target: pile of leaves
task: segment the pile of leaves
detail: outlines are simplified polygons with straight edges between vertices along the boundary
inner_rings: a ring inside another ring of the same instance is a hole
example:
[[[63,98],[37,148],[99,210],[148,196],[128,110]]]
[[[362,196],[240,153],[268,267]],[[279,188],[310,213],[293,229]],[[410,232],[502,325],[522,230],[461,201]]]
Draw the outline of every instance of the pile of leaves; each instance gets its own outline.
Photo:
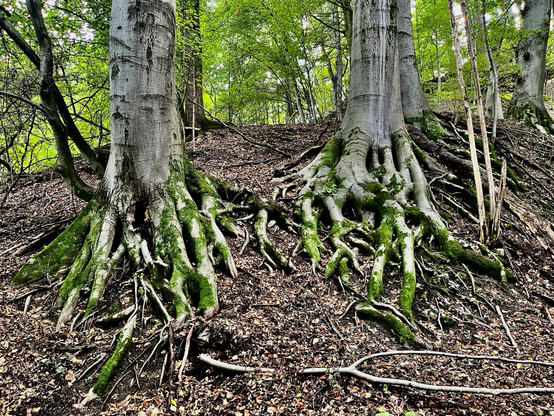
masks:
[[[194,319],[171,335],[172,355],[168,351],[168,341],[159,343],[161,323],[153,312],[145,310],[142,327],[128,358],[103,397],[77,408],[114,346],[118,327],[95,327],[80,315],[59,331],[54,330],[57,282],[52,275],[29,287],[13,287],[10,282],[17,269],[37,250],[70,223],[84,204],[71,197],[55,170],[10,180],[3,188],[0,222],[0,332],[0,405],[3,415],[41,414],[150,415],[173,413],[192,415],[217,414],[247,415],[264,414],[394,414],[554,414],[553,396],[528,394],[497,396],[432,392],[365,382],[333,372],[319,376],[301,375],[300,371],[309,367],[344,367],[371,353],[407,349],[388,329],[356,316],[354,305],[365,291],[364,276],[353,276],[348,286],[312,273],[309,262],[299,254],[291,259],[297,269],[287,273],[268,267],[258,253],[253,238],[229,238],[240,275],[235,280],[220,270],[218,276],[221,311],[211,320]],[[552,294],[554,259],[549,245],[545,246],[507,209],[502,216],[502,235],[495,250],[509,261],[517,282],[509,287],[473,272],[473,282],[461,265],[450,264],[433,251],[433,246],[418,248],[419,275],[414,311],[419,334],[433,351],[547,361],[553,357],[554,301]],[[278,202],[293,216],[295,188],[274,196],[273,176],[307,164],[338,127],[335,123],[316,125],[252,126],[211,131],[186,147],[190,158],[199,170]],[[401,378],[431,384],[495,388],[554,387],[554,367],[424,355],[397,355],[368,360],[359,369],[376,376]],[[522,194],[532,211],[547,224],[554,220],[552,161],[554,146],[552,140],[518,124],[502,122],[496,144],[497,154],[506,159],[526,188]],[[445,194],[471,212],[463,196],[442,191],[440,181],[434,181],[430,187],[439,209],[455,236],[466,246],[478,249],[476,224],[447,200]],[[288,258],[292,255],[298,239],[295,233],[272,224],[268,236]],[[219,370],[199,360],[200,353],[230,364],[275,370],[237,374]],[[393,304],[399,289],[395,282],[399,269],[390,267],[384,297]],[[238,223],[252,235],[253,221],[236,210]],[[114,284],[129,285],[124,269],[114,277]],[[372,261],[368,256],[361,267],[367,271]],[[467,146],[459,136],[457,146],[463,150]],[[94,182],[83,164],[81,172]]]

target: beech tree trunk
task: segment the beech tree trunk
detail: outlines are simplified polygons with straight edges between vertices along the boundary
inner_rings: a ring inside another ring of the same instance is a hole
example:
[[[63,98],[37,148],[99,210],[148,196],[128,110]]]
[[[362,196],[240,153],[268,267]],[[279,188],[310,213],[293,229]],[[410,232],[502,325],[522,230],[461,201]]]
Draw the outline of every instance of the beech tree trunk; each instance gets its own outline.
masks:
[[[128,319],[112,357],[105,363],[91,394],[100,395],[122,361],[131,343],[139,309],[149,298],[167,325],[178,326],[196,313],[210,318],[218,309],[217,287],[213,263],[223,261],[233,277],[237,272],[227,244],[218,224],[222,224],[231,232],[236,231],[224,218],[225,209],[219,201],[215,185],[196,171],[185,157],[180,137],[180,126],[177,109],[174,63],[175,31],[175,0],[118,0],[112,2],[109,60],[110,66],[110,109],[112,138],[110,156],[104,177],[96,194],[73,224],[44,249],[29,260],[13,279],[13,284],[27,284],[48,275],[64,279],[58,294],[58,305],[61,309],[57,326],[65,325],[78,305],[81,293],[88,293],[85,316],[97,311],[107,289],[116,296],[121,294],[119,285],[109,285],[125,257],[133,272],[121,278],[134,281],[135,288],[141,285],[142,291],[127,309],[114,312]]]
[[[325,273],[329,277],[336,274],[344,283],[350,280],[350,267],[358,274],[365,274],[358,260],[358,249],[373,252],[373,262],[370,268],[366,302],[358,307],[358,312],[386,323],[404,341],[416,344],[422,343],[408,327],[412,327],[412,304],[416,287],[415,258],[414,254],[415,242],[421,238],[420,229],[408,224],[407,217],[421,225],[430,224],[429,231],[435,237],[447,257],[474,264],[479,255],[463,248],[454,240],[430,202],[428,184],[413,151],[405,126],[401,100],[397,13],[393,0],[355,0],[353,6],[353,20],[350,87],[346,111],[340,129],[316,158],[302,170],[276,181],[281,182],[297,178],[305,183],[297,200],[297,213],[301,220],[300,242],[297,250],[302,249],[310,258],[315,269],[321,259],[323,245],[318,234],[318,226],[323,216],[331,220],[331,227],[326,238],[335,251],[326,264]],[[399,307],[401,313],[387,313],[377,309],[384,290],[383,277],[392,252],[400,253],[401,261]],[[493,274],[499,274],[499,264],[483,259]],[[357,212],[356,221],[344,216],[353,209]]]
[[[173,55],[175,22],[174,11],[168,2],[157,1],[137,2],[133,0],[121,0],[113,3],[110,30],[111,43],[110,48],[110,88],[111,98],[110,105],[112,138],[111,153],[104,181],[108,194],[132,191],[137,196],[166,182],[169,178],[171,163],[182,158],[182,148],[179,136],[179,125],[177,112]]]
[[[429,106],[419,79],[413,35],[411,9],[410,0],[398,0],[398,44],[400,63],[400,71],[401,91],[402,105],[404,117],[408,123],[417,122],[423,118],[423,111],[429,111]]]
[[[545,109],[543,96],[546,71],[546,52],[549,34],[552,3],[550,0],[527,0],[523,9],[522,39],[519,43],[516,51],[520,72],[516,79],[513,95],[506,112],[508,117],[524,120],[530,125],[540,126],[554,133],[554,122]]]

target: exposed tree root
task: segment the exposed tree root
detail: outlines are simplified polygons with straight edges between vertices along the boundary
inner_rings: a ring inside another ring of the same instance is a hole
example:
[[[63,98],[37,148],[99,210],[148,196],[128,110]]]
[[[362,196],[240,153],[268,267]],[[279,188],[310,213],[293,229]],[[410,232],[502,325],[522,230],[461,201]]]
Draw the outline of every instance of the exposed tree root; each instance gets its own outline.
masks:
[[[523,121],[527,126],[535,128],[543,134],[554,134],[554,121],[544,107],[539,108],[533,104],[519,105],[512,103],[510,103],[506,112],[508,118],[514,118]]]
[[[421,347],[425,344],[410,329],[413,318],[412,305],[416,288],[416,275],[414,251],[415,244],[423,238],[437,241],[439,248],[447,259],[464,263],[472,268],[501,279],[506,270],[498,259],[489,259],[480,254],[464,248],[453,238],[429,200],[428,185],[410,144],[410,138],[404,128],[392,136],[392,147],[371,146],[366,153],[353,145],[346,149],[341,147],[345,141],[340,130],[314,161],[299,172],[277,180],[282,181],[300,180],[304,185],[299,194],[296,212],[301,221],[301,229],[298,250],[304,250],[316,268],[323,255],[323,244],[319,237],[319,229],[328,225],[327,239],[334,251],[328,260],[325,270],[327,276],[338,274],[344,280],[348,274],[349,267],[358,273],[363,274],[358,259],[357,247],[371,246],[375,248],[367,292],[367,301],[357,307],[357,311],[388,325],[402,340]],[[393,313],[383,313],[374,307],[383,295],[383,278],[388,264],[397,258],[401,260],[401,290],[397,302],[404,319],[400,318]],[[364,131],[355,128],[348,138],[348,143],[368,142]],[[356,212],[351,218],[346,218],[344,212]]]
[[[224,218],[225,211],[214,186],[190,166],[180,167],[176,164],[172,169],[169,181],[164,186],[154,188],[137,198],[127,189],[122,189],[109,195],[101,188],[75,221],[47,247],[28,261],[13,279],[14,284],[27,284],[46,276],[64,279],[58,294],[58,305],[61,309],[57,324],[58,329],[70,320],[84,292],[88,297],[85,313],[85,318],[98,311],[106,291],[110,291],[110,302],[114,304],[106,317],[100,317],[103,324],[120,321],[128,317],[113,355],[104,366],[92,393],[100,395],[123,360],[130,345],[141,303],[139,297],[149,298],[165,322],[177,327],[196,313],[206,317],[212,316],[219,309],[216,279],[212,261],[222,261],[231,275],[236,277],[237,271],[230,251],[219,225],[224,224],[227,230],[234,229],[231,222]],[[114,300],[113,296],[121,295],[117,288],[109,289],[110,282],[125,260],[134,272],[126,278],[135,279],[135,286],[142,286],[141,290],[135,289],[135,301]]]

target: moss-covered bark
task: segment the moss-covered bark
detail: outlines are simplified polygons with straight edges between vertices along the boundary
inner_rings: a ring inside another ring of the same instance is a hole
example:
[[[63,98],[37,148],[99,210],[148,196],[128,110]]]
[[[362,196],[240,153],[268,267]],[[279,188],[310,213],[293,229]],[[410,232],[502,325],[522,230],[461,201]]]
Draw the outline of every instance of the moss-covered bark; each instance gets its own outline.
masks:
[[[383,279],[392,261],[400,260],[400,279],[395,285],[401,289],[398,298],[399,313],[409,324],[414,320],[412,305],[416,293],[417,283],[415,264],[415,241],[421,238],[434,239],[438,242],[440,249],[449,260],[466,264],[476,271],[501,279],[506,270],[497,258],[490,259],[483,255],[462,247],[452,236],[431,204],[426,180],[411,147],[407,133],[402,130],[392,135],[392,145],[384,147],[369,147],[367,154],[348,147],[349,141],[355,143],[358,137],[365,138],[364,133],[357,129],[346,137],[340,132],[311,164],[288,179],[299,178],[304,184],[297,201],[296,212],[301,224],[299,248],[303,250],[314,264],[320,263],[323,246],[318,235],[320,227],[331,222],[326,239],[335,251],[327,260],[325,275],[330,276],[336,273],[343,282],[350,280],[349,264],[357,274],[362,274],[356,249],[350,246],[374,246],[373,255],[367,290],[367,307],[363,308],[366,315],[387,325],[403,340],[412,344],[417,337],[408,326],[397,315],[380,312],[373,304],[380,304],[384,293]],[[343,211],[347,206],[356,210],[358,220],[345,219]]]
[[[541,132],[546,133],[554,134],[554,121],[545,108],[539,108],[531,103],[525,105],[521,105],[511,102],[506,111],[507,117],[523,121],[527,126],[539,129]]]
[[[131,269],[122,278],[143,286],[144,290],[136,292],[139,297],[148,296],[165,321],[175,319],[174,325],[179,325],[196,312],[208,318],[218,310],[217,284],[210,251],[216,247],[230,269],[232,276],[237,274],[227,242],[217,225],[216,216],[221,214],[222,204],[213,185],[189,164],[184,165],[177,161],[172,165],[168,181],[161,185],[139,191],[122,183],[116,192],[106,192],[105,184],[101,185],[97,194],[74,222],[48,246],[29,260],[14,278],[14,284],[28,284],[47,275],[64,279],[58,294],[58,304],[61,309],[58,321],[58,328],[69,320],[84,294],[86,298],[85,316],[100,310],[106,290],[110,292],[110,300],[118,297],[121,284],[109,285],[124,259]],[[94,394],[101,394],[123,360],[132,342],[132,332],[136,322],[136,311],[145,299],[132,299],[132,315],[123,328],[121,337],[112,356],[104,366],[93,389]],[[188,191],[193,188],[195,197]],[[125,315],[130,316],[127,307]]]

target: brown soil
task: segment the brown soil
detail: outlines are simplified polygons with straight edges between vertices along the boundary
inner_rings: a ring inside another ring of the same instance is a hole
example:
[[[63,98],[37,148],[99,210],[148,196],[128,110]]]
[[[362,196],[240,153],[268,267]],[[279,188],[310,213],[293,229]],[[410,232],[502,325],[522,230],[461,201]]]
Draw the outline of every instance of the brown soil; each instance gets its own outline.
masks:
[[[14,254],[43,232],[67,225],[84,204],[73,199],[57,174],[51,171],[19,179],[0,209],[0,401],[2,415],[150,415],[174,413],[192,415],[253,415],[257,414],[354,415],[388,412],[392,415],[477,414],[554,414],[553,395],[496,396],[431,392],[374,384],[333,374],[317,377],[299,375],[299,370],[309,367],[333,367],[347,365],[369,353],[405,349],[390,331],[376,323],[360,320],[349,306],[357,296],[311,270],[306,259],[300,256],[292,259],[298,270],[290,273],[270,270],[263,262],[252,240],[240,255],[245,239],[230,239],[240,275],[235,280],[218,271],[221,310],[212,320],[190,322],[174,334],[176,371],[181,364],[189,331],[193,334],[185,375],[180,383],[166,371],[160,384],[159,379],[167,352],[161,348],[142,370],[142,363],[157,342],[157,320],[146,310],[145,323],[122,370],[103,396],[79,410],[75,406],[92,386],[101,364],[112,350],[117,328],[97,328],[79,317],[60,331],[54,331],[56,284],[47,278],[31,287],[14,288],[9,281],[31,253]],[[423,274],[419,281],[414,308],[421,335],[432,350],[548,361],[553,358],[554,305],[552,240],[546,250],[510,212],[504,211],[502,236],[497,249],[503,249],[518,281],[507,289],[487,277],[474,275],[478,296],[472,296],[471,283],[460,265],[430,259],[433,245],[417,250]],[[276,171],[304,150],[331,137],[336,124],[240,127],[246,139],[270,146],[262,147],[249,142],[230,129],[211,131],[196,143],[194,155],[190,144],[186,146],[191,159],[200,170],[270,198],[275,186],[269,182]],[[424,383],[496,388],[519,387],[554,387],[554,368],[500,363],[488,360],[473,360],[432,357],[399,356],[375,360],[360,368],[376,376],[405,378]],[[524,194],[530,209],[552,224],[554,207],[552,165],[554,141],[516,123],[503,122],[496,148],[499,156],[506,158],[528,190]],[[431,192],[455,236],[467,246],[476,247],[476,226],[447,203],[435,180]],[[275,368],[275,373],[228,374],[199,362],[200,352],[233,364]],[[292,254],[297,236],[273,226],[269,236],[288,257]],[[398,268],[389,267],[385,299],[393,303],[399,294]],[[511,343],[494,306],[499,305],[520,352]],[[295,188],[278,201],[292,214]],[[364,293],[364,279],[352,275],[352,289]],[[113,282],[124,289],[126,273],[120,273]],[[362,258],[361,264],[367,272],[372,258]],[[252,234],[252,219],[240,222]],[[4,184],[2,200],[11,183]],[[438,319],[438,313],[453,320]],[[457,202],[467,207],[462,197]]]

